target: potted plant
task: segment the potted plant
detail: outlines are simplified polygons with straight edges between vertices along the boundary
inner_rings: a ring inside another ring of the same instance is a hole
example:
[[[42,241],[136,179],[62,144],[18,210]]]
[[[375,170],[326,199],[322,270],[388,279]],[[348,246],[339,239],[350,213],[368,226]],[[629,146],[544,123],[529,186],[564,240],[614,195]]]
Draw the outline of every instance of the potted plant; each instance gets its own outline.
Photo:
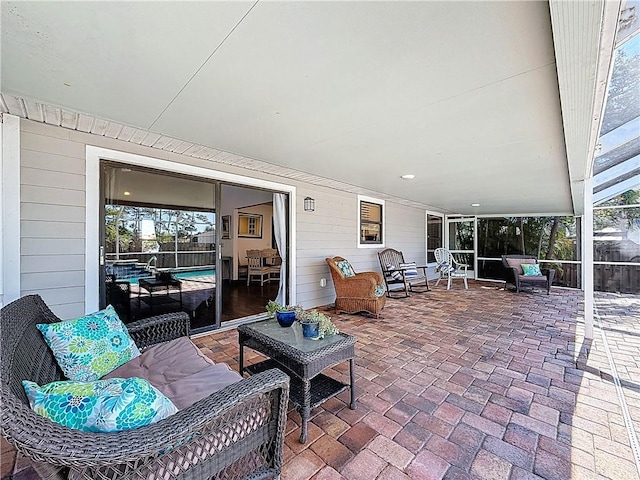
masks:
[[[301,325],[304,337],[312,339],[321,339],[328,335],[337,334],[339,331],[329,316],[314,309],[309,311],[299,310],[297,313],[297,318]]]
[[[271,300],[270,299],[266,306],[266,311],[270,313],[272,317],[275,316],[280,326],[285,327],[289,327],[293,324],[296,319],[296,314],[299,309],[299,306],[283,306],[276,302]]]

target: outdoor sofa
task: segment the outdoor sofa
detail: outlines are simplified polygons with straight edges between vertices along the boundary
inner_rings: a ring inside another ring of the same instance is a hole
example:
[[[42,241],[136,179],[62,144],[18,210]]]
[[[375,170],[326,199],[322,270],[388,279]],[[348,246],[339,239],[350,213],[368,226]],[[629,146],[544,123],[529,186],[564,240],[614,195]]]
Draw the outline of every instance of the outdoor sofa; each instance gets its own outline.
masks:
[[[224,364],[216,364],[224,378],[221,384],[227,385],[188,406],[175,404],[179,410],[168,417],[144,427],[106,433],[92,433],[65,427],[36,413],[31,409],[22,384],[23,379],[42,385],[65,378],[36,324],[60,322],[38,295],[21,297],[1,309],[1,433],[22,454],[30,458],[34,468],[42,478],[71,479],[144,479],[149,480],[194,479],[279,478],[283,460],[283,445],[289,387],[289,379],[281,370],[274,369],[243,379]],[[195,360],[212,364],[189,340],[189,316],[183,313],[156,316],[128,324],[125,328],[143,354],[113,371],[131,367],[130,363],[161,347],[175,344],[173,364],[180,370],[183,352],[189,351],[202,357]],[[153,371],[153,364],[148,375],[163,373]],[[207,383],[196,388],[210,387]]]
[[[523,255],[511,254],[509,255],[502,255],[502,262],[505,269],[505,280],[507,285],[510,284],[515,287],[516,292],[520,292],[524,286],[541,288],[546,289],[548,295],[555,277],[555,270],[548,268],[539,268],[540,275],[525,275],[522,265],[539,265],[535,256],[529,255]]]

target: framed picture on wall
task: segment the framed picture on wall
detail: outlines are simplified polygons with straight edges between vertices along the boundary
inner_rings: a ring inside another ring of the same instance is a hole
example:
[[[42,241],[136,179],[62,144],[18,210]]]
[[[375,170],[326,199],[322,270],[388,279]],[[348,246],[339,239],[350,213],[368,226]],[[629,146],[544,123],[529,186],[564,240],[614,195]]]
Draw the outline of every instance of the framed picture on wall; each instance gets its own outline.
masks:
[[[231,225],[231,216],[229,215],[225,215],[223,216],[222,217],[222,239],[230,239]]]
[[[259,214],[238,213],[238,237],[258,238],[262,238],[262,226],[263,216]]]

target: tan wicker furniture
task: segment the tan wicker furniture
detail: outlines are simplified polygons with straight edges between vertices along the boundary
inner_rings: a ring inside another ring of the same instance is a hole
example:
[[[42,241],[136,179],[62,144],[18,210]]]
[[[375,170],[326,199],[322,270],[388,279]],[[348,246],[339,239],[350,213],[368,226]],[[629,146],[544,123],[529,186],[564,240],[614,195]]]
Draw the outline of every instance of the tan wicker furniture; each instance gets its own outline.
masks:
[[[338,267],[337,263],[345,260],[344,258],[336,256],[325,260],[329,266],[336,293],[335,308],[337,313],[351,313],[366,312],[378,318],[385,304],[386,300],[385,294],[379,295],[376,294],[376,287],[383,287],[383,280],[382,275],[378,272],[363,272],[357,273],[352,277],[346,277]]]
[[[542,276],[525,276],[521,266],[523,263],[534,264],[538,263],[536,257],[529,255],[518,255],[513,254],[502,256],[502,260],[506,273],[505,279],[507,284],[511,284],[515,286],[516,292],[520,292],[523,286],[543,288],[549,293],[555,276],[555,269],[541,268]]]
[[[240,352],[239,369],[241,375],[246,371],[253,374],[275,367],[282,369],[291,377],[290,399],[298,409],[302,418],[300,442],[305,443],[307,439],[307,426],[311,409],[350,387],[350,409],[356,409],[354,371],[355,346],[356,340],[353,336],[344,334],[330,335],[320,340],[311,340],[303,337],[301,327],[297,322],[290,327],[282,328],[275,319],[251,324],[245,324],[238,327]],[[350,384],[345,384],[321,373],[324,369],[348,360],[350,367]],[[248,347],[269,357],[266,361],[244,367],[244,347]]]
[[[34,462],[34,467],[44,479],[137,479],[170,480],[177,479],[278,478],[282,469],[284,435],[289,379],[282,371],[270,370],[232,384],[156,423],[142,428],[113,433],[89,433],[64,427],[37,414],[30,407],[21,383],[25,379],[42,385],[64,378],[50,350],[35,325],[60,321],[36,294],[18,299],[1,309],[1,404],[0,429],[3,436]],[[182,312],[140,320],[126,326],[139,349],[189,335],[189,316]]]
[[[401,266],[406,263],[402,252],[391,248],[387,248],[377,253],[387,290],[387,296],[394,298],[403,298],[408,297],[410,293],[426,293],[429,289],[427,275],[427,266],[416,265],[417,275],[407,275],[407,269]],[[391,292],[402,292],[401,296],[392,297]]]

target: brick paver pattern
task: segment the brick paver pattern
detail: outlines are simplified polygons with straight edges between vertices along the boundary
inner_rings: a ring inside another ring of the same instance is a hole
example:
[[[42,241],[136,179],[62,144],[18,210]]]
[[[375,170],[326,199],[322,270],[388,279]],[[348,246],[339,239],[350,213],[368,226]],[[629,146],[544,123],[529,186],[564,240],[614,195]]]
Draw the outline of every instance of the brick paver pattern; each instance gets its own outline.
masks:
[[[348,409],[348,391],[313,410],[307,444],[299,444],[300,417],[292,407],[288,412],[283,479],[381,479],[609,479],[640,480],[614,383],[597,324],[593,342],[583,340],[582,291],[554,288],[549,296],[540,291],[517,294],[490,283],[470,282],[469,291],[456,284],[449,292],[440,286],[427,293],[388,301],[379,320],[361,315],[335,315],[329,311],[339,329],[357,337],[356,381],[358,409]],[[640,432],[640,296],[597,294],[598,313],[611,349],[637,432]],[[202,351],[216,362],[225,362],[237,370],[238,358],[237,332],[233,330],[195,339]],[[348,365],[343,363],[325,372],[347,382]],[[262,358],[248,350],[249,363]]]
[[[354,412],[348,408],[348,391],[314,409],[308,444],[298,443],[300,418],[293,408],[289,410],[283,479],[335,478],[358,479],[612,479],[636,480],[640,479],[597,324],[593,342],[585,342],[581,291],[554,288],[549,296],[540,291],[516,293],[488,283],[472,282],[469,290],[434,288],[432,292],[388,301],[380,320],[360,315],[331,315],[339,329],[357,337],[356,377],[358,408]],[[640,414],[640,296],[597,294],[597,305],[638,433]],[[237,337],[234,331],[198,339],[196,343],[216,361],[225,361],[237,369]],[[348,371],[346,363],[331,369],[330,374],[346,382]]]

